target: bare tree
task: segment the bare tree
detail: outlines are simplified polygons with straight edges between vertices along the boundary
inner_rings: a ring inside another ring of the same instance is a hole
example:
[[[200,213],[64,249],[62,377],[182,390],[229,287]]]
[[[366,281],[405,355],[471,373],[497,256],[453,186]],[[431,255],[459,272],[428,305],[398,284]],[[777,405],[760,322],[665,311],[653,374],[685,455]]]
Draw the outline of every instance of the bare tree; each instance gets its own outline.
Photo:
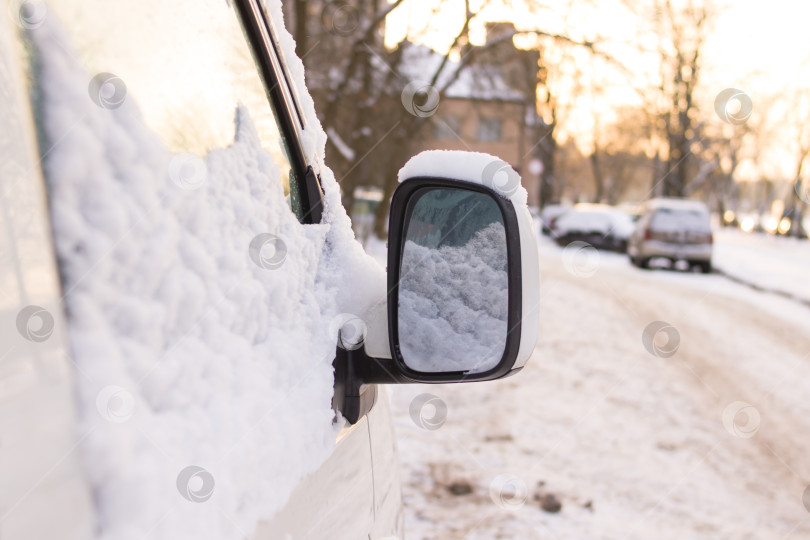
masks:
[[[375,222],[375,231],[382,237],[385,233],[385,224],[390,196],[396,184],[397,170],[408,156],[409,140],[430,115],[421,112],[433,106],[438,90],[434,88],[441,75],[447,80],[448,59],[453,48],[427,73],[420,73],[419,79],[427,83],[411,92],[414,106],[409,109],[402,106],[401,97],[412,80],[405,68],[412,45],[406,38],[390,49],[384,46],[385,19],[403,0],[395,0],[390,3],[384,0],[291,0],[287,2],[287,17],[292,19],[298,53],[305,63],[309,85],[322,123],[329,136],[327,157],[341,185],[344,205],[350,212],[354,202],[355,188],[361,185],[376,185],[384,188],[383,202]],[[466,4],[463,24],[453,43],[454,48],[466,39],[470,21],[475,15]]]
[[[785,122],[793,140],[792,149],[794,157],[794,173],[791,181],[792,189],[786,198],[784,216],[790,219],[791,223],[789,234],[798,238],[805,238],[807,234],[803,226],[803,221],[806,204],[810,203],[810,176],[807,172],[808,162],[810,155],[810,124],[807,120],[810,115],[810,91],[805,90],[795,95],[789,114],[789,119]]]
[[[390,198],[395,188],[398,169],[410,155],[413,140],[431,119],[431,111],[444,96],[446,91],[465,71],[486,60],[503,43],[511,44],[516,34],[536,36],[538,45],[534,55],[526,55],[525,70],[517,74],[517,84],[524,90],[527,108],[540,109],[544,121],[525,126],[530,133],[528,142],[543,164],[544,185],[553,185],[556,142],[553,135],[557,124],[556,101],[545,80],[538,72],[545,73],[538,64],[541,47],[554,42],[593,49],[593,44],[574,40],[566,36],[529,28],[507,34],[482,46],[469,46],[469,25],[487,5],[486,1],[474,12],[466,0],[463,13],[459,13],[459,26],[447,50],[431,62],[420,64],[421,72],[412,73],[413,55],[419,51],[408,35],[394,46],[386,47],[384,41],[385,19],[403,0],[286,0],[286,14],[294,30],[298,53],[307,67],[307,78],[322,123],[329,136],[327,158],[341,186],[344,205],[350,212],[354,202],[355,188],[361,185],[377,185],[383,189],[382,201],[375,214],[374,232],[384,239]],[[554,195],[543,192],[540,199],[547,203]],[[443,1],[437,1],[434,10],[446,8]],[[413,87],[416,80],[422,83]]]
[[[589,158],[595,188],[594,201],[615,204],[630,195],[635,199],[648,194],[646,181],[653,166],[653,161],[648,155],[653,128],[646,107],[617,107],[615,120],[605,125],[601,124],[596,117],[594,124],[592,149]]]
[[[659,181],[662,185],[661,195],[678,197],[684,196],[689,182],[689,169],[693,146],[698,142],[694,123],[698,112],[695,94],[699,82],[703,59],[703,51],[716,10],[710,0],[684,0],[676,3],[671,0],[655,0],[653,15],[654,27],[659,39],[660,70],[658,126],[666,143],[666,170]]]

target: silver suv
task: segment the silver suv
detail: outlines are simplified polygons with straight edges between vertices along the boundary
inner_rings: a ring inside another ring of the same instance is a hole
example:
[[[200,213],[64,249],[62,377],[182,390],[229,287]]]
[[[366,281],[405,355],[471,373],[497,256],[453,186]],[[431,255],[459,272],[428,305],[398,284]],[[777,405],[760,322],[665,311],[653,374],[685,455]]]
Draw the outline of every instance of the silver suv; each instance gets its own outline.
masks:
[[[649,268],[652,259],[669,259],[673,265],[678,261],[685,261],[692,267],[698,267],[705,273],[711,272],[711,267],[713,239],[710,222],[710,214],[706,205],[700,201],[672,198],[656,198],[646,203],[636,228],[629,241],[627,252],[633,265],[642,268]]]

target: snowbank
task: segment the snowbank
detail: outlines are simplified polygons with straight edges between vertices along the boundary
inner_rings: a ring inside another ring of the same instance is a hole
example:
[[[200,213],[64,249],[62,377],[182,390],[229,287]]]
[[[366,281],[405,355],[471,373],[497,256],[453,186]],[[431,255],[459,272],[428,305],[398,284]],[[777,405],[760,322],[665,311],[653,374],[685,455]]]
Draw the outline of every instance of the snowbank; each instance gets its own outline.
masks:
[[[171,154],[143,124],[133,94],[116,110],[104,110],[88,101],[87,75],[77,63],[53,16],[32,34],[40,77],[37,97],[47,141],[54,143],[44,162],[76,375],[84,457],[96,500],[99,536],[103,538],[213,538],[242,536],[281,508],[301,478],[324,463],[336,441],[331,406],[335,342],[329,330],[332,321],[344,313],[363,315],[385,292],[385,272],[355,243],[333,174],[322,165],[325,137],[303,82],[303,65],[294,55],[292,38],[280,28],[280,38],[308,124],[303,137],[306,154],[319,164],[325,193],[325,213],[322,225],[301,226],[286,204],[278,168],[261,145],[247,108],[236,109],[234,142],[201,158]],[[205,172],[205,180],[190,186],[171,179],[184,162],[188,173]],[[249,249],[260,234],[273,239],[273,253]],[[267,8],[278,25],[282,19],[280,2],[274,0]]]
[[[793,238],[779,237],[756,233],[745,233],[736,230],[718,229],[714,234],[713,265],[719,270],[734,278],[763,289],[777,291],[804,301],[810,303],[810,280],[807,273],[810,268],[810,242]]]

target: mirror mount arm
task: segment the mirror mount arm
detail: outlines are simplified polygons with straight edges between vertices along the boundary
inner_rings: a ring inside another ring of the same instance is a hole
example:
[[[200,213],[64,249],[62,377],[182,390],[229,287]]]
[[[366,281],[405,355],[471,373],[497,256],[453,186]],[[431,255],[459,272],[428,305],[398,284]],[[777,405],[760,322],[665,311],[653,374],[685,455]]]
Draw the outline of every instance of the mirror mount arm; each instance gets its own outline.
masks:
[[[376,401],[377,395],[377,384],[392,384],[411,383],[415,382],[399,373],[392,359],[374,358],[367,355],[362,344],[358,348],[348,349],[338,346],[333,364],[334,372],[334,389],[332,401],[332,408],[343,416],[349,424],[354,424],[370,411]]]
[[[355,365],[357,377],[366,384],[391,384],[416,383],[414,381],[400,373],[392,359],[371,357],[367,355],[362,347],[356,351],[352,351],[355,355]]]

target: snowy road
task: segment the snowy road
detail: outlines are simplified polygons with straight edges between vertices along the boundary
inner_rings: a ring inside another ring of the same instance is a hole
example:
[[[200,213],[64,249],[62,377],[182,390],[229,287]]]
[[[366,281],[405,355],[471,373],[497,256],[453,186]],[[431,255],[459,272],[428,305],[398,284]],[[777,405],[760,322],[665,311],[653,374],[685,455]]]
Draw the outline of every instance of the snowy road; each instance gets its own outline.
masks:
[[[810,482],[810,311],[805,305],[740,286],[721,276],[641,270],[631,267],[624,256],[601,254],[597,260],[574,257],[547,243],[541,244],[541,336],[532,361],[518,376],[493,383],[438,386],[402,386],[391,389],[403,469],[407,538],[725,538],[810,538],[810,511],[803,506],[802,494]],[[432,404],[409,412],[413,398],[424,393],[435,394],[446,407],[446,421],[440,402],[435,425],[429,423],[437,411]],[[676,330],[662,330],[651,353],[642,342],[646,327],[661,320]],[[563,503],[559,514],[542,511],[538,499],[551,493]]]

